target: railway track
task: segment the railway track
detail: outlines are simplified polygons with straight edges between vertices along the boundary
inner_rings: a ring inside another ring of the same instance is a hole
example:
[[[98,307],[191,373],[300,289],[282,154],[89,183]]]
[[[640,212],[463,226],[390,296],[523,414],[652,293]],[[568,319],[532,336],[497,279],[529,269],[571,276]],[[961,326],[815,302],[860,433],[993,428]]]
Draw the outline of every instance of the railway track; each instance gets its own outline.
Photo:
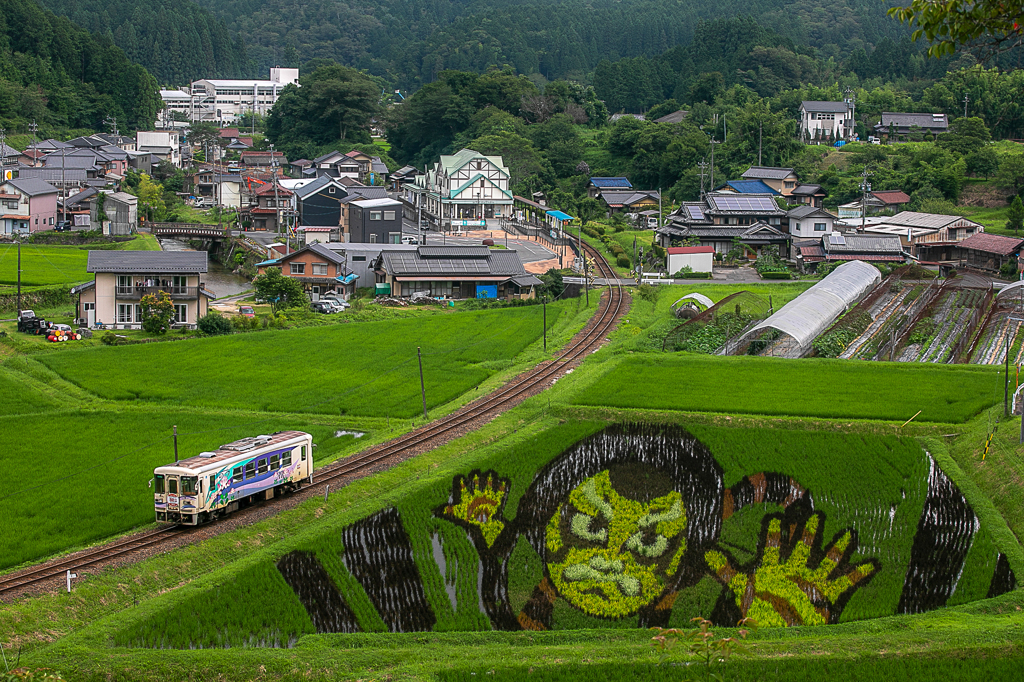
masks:
[[[154,545],[162,543],[189,531],[183,526],[170,526],[151,530],[140,535],[124,538],[71,556],[46,563],[29,570],[0,577],[0,595],[51,579],[64,576],[68,570],[74,571]]]
[[[551,383],[566,367],[599,347],[624,310],[625,293],[614,272],[600,254],[591,246],[584,244],[584,249],[596,265],[600,276],[616,282],[609,286],[609,295],[602,300],[597,314],[571,344],[552,360],[541,364],[512,381],[455,412],[387,442],[346,458],[315,475],[313,487],[319,488],[362,473],[367,469],[384,463],[389,459],[408,454],[429,446],[448,432],[469,425],[476,420],[506,409],[531,393]],[[195,529],[182,526],[169,526],[120,540],[0,578],[0,595],[21,590],[32,585],[63,576],[69,570],[74,571],[166,542]],[[276,498],[253,506],[275,505]]]
[[[356,473],[404,451],[421,447],[450,429],[456,429],[490,413],[507,407],[509,402],[517,399],[550,381],[560,374],[564,366],[580,358],[600,345],[606,334],[610,331],[622,310],[625,295],[622,285],[617,283],[617,276],[599,253],[586,243],[584,249],[597,265],[601,277],[615,280],[616,284],[609,286],[609,296],[602,301],[596,320],[591,321],[583,337],[561,352],[554,360],[543,363],[524,375],[454,413],[357,455],[351,456],[315,476],[315,485],[325,485]]]

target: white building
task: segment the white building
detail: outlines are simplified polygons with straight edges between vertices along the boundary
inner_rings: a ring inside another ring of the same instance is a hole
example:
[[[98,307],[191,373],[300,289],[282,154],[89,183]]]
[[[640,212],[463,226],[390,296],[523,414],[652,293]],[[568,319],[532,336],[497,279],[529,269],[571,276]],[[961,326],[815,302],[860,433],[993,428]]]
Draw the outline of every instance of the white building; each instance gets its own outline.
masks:
[[[245,113],[254,111],[261,115],[266,115],[276,102],[284,87],[298,80],[299,72],[298,68],[282,68],[276,67],[270,69],[270,80],[203,79],[192,82],[189,100],[188,114],[191,121],[209,121],[229,124],[234,122]],[[172,94],[164,100],[168,107],[173,103],[175,107],[181,107],[180,95]]]
[[[420,206],[445,228],[454,228],[487,225],[486,221],[511,215],[513,198],[509,188],[510,174],[501,156],[486,156],[473,150],[463,149],[454,155],[445,155],[424,175],[418,175],[414,184],[406,185],[406,200],[415,206]]]
[[[854,105],[853,100],[845,100],[841,102],[817,101],[802,101],[800,108],[800,129],[802,138],[808,142],[826,141],[830,136],[832,141],[853,139],[855,134],[854,125]]]
[[[788,211],[790,234],[795,238],[819,238],[834,231],[835,223],[835,216],[823,209],[804,205]]]
[[[136,136],[136,151],[149,153],[169,162],[176,167],[181,167],[180,145],[181,141],[180,132],[175,130],[163,130],[159,131],[137,131]]]

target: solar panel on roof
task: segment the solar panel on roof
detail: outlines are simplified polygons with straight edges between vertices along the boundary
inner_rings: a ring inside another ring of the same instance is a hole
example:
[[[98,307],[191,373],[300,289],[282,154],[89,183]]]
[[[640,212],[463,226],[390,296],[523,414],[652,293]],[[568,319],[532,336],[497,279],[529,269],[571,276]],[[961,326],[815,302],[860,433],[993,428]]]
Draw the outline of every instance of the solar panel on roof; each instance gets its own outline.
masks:
[[[694,220],[704,220],[704,215],[702,207],[694,205],[688,205],[686,208],[690,218]]]
[[[845,246],[846,244],[845,236],[841,234],[837,233],[833,233],[831,238],[831,242],[836,245],[840,245]]]
[[[772,211],[777,210],[772,199],[760,197],[716,197],[714,200],[716,205],[720,210],[737,211]]]

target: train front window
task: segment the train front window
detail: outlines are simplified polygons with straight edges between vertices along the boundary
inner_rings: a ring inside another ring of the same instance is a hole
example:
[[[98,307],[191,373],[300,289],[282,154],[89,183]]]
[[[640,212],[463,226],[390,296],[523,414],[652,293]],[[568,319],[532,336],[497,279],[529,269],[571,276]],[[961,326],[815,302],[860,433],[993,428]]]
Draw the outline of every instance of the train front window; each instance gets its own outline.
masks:
[[[181,477],[181,486],[182,494],[187,495],[195,495],[197,491],[197,477]]]
[[[302,446],[301,449],[301,459],[302,461],[306,461],[307,454],[306,453],[306,446]]]
[[[154,475],[154,489],[156,494],[165,494],[165,480],[163,475]]]
[[[168,486],[168,492],[171,494],[178,494],[178,483],[177,479],[172,478],[167,480]]]

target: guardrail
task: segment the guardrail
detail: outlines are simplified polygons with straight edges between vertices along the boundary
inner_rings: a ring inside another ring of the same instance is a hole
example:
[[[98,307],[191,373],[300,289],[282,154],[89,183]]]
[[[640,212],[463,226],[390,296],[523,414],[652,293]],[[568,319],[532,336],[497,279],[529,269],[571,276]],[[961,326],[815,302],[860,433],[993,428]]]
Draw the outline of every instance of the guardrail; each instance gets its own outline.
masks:
[[[179,236],[212,237],[222,238],[231,236],[231,231],[222,227],[200,224],[176,223],[149,223],[150,232],[156,236]]]
[[[571,248],[576,257],[580,256],[578,240],[570,237],[552,237],[550,233],[550,227],[517,222],[503,218],[500,223],[501,229],[511,234],[535,239],[553,248],[567,246]]]

